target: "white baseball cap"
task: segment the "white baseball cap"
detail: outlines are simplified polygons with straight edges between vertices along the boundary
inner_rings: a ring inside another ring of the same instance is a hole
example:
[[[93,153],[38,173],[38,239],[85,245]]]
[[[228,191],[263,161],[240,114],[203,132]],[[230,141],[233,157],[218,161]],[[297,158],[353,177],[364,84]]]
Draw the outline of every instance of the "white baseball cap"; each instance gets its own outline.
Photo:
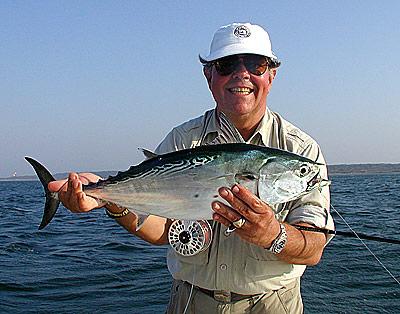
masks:
[[[210,50],[208,55],[204,57],[199,54],[200,62],[205,63],[224,57],[237,54],[255,54],[265,56],[271,59],[275,63],[275,67],[279,66],[280,62],[272,51],[271,42],[268,33],[261,26],[248,23],[233,23],[231,24],[220,27],[215,33],[210,46]]]

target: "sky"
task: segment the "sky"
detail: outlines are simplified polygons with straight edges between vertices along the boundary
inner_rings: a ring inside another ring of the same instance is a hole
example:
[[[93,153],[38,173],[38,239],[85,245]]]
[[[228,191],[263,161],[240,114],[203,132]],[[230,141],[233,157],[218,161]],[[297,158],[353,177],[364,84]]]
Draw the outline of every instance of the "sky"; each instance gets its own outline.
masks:
[[[282,62],[268,99],[268,106],[311,135],[320,145],[328,164],[400,162],[400,86],[400,52],[399,1],[340,0],[330,1],[239,1],[233,0],[215,1],[144,1],[18,1],[1,0],[0,5],[0,176],[34,174],[23,156],[31,156],[45,164],[51,172],[78,171],[123,170],[143,159],[140,146],[152,150],[174,126],[203,113],[215,105],[203,75],[198,53],[207,54],[213,34],[220,26],[235,22],[249,22],[261,25],[269,32],[274,52]]]

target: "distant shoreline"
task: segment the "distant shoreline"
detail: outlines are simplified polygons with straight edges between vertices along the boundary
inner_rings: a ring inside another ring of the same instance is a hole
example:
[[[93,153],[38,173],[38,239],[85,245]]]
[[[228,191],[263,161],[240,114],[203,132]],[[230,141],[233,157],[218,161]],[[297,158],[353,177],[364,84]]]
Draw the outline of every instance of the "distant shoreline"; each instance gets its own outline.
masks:
[[[382,163],[378,164],[346,164],[328,165],[328,171],[329,175],[346,175],[379,174],[385,174],[400,173],[400,163]],[[0,181],[35,181],[39,179],[34,175],[25,175],[23,176],[13,176],[0,178]],[[111,175],[115,175],[118,171],[92,171],[101,177],[106,178]],[[68,177],[68,173],[58,173],[53,176],[57,179]]]
[[[0,177],[0,181],[37,181],[38,179],[36,175],[23,175],[25,176],[20,176]],[[96,174],[103,178],[107,178],[111,175],[115,175],[118,171],[91,171],[91,172]],[[68,172],[63,172],[65,173],[58,173],[52,175],[56,179],[62,179],[68,177]],[[88,171],[81,171],[84,172],[90,172]]]
[[[328,165],[328,174],[332,175],[349,174],[381,174],[400,173],[400,163],[383,163],[375,164],[346,164]]]

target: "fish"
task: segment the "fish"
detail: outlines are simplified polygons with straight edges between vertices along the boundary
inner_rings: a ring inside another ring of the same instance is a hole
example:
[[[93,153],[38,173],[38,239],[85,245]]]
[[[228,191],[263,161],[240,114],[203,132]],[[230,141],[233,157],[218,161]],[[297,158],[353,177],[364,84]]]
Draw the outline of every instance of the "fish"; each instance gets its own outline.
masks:
[[[230,187],[236,184],[243,185],[269,205],[284,203],[294,200],[316,189],[320,189],[329,183],[328,179],[321,176],[320,170],[321,164],[302,156],[279,149],[243,143],[225,143],[221,144],[199,146],[159,155],[147,152],[148,159],[135,166],[131,166],[128,170],[119,172],[115,175],[83,186],[83,190],[87,195],[96,199],[104,204],[111,203],[137,214],[154,215],[176,220],[212,220],[211,202],[215,200],[225,201],[218,196],[218,189],[223,186]],[[25,157],[34,169],[45,190],[46,199],[42,221],[39,227],[41,229],[48,225],[53,218],[59,206],[58,193],[48,191],[47,184],[55,179],[44,166],[31,157]]]

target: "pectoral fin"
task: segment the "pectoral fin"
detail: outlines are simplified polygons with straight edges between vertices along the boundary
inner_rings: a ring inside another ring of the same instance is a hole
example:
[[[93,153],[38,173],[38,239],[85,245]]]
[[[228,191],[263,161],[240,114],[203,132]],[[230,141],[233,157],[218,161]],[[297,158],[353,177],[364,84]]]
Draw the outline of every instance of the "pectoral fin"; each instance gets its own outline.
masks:
[[[235,175],[235,181],[238,185],[239,184],[247,189],[253,193],[253,194],[258,195],[258,184],[259,178],[258,174],[253,173],[249,172],[242,172],[244,173],[239,173]]]
[[[244,172],[246,173],[237,173],[235,176],[235,181],[240,184],[242,182],[249,182],[258,181],[259,178],[257,174],[249,172]]]

